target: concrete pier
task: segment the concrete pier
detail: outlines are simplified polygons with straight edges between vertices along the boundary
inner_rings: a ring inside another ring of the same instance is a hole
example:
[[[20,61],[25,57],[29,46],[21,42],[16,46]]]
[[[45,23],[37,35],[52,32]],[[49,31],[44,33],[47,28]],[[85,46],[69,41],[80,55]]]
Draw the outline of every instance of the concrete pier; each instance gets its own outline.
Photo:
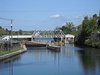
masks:
[[[60,46],[51,45],[47,45],[47,49],[58,52],[60,52]]]
[[[53,51],[58,51],[59,53],[60,49],[60,46],[57,46],[54,44],[44,42],[40,42],[32,41],[31,42],[27,42],[25,43],[26,47],[41,48],[46,48]]]

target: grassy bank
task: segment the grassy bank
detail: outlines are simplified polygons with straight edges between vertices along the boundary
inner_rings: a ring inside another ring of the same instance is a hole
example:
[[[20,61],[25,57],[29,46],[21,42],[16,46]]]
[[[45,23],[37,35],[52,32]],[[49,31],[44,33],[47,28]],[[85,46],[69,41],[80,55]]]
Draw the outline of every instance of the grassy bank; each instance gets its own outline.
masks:
[[[11,53],[22,49],[24,48],[18,47],[16,48],[14,48],[10,50],[1,51],[0,54],[0,56],[3,55]]]

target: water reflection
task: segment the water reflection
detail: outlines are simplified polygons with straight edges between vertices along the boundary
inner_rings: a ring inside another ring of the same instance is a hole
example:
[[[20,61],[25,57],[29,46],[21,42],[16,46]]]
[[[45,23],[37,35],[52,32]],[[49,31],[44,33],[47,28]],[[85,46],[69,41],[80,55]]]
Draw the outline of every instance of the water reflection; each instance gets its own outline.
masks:
[[[12,60],[13,62],[19,60],[21,58],[21,54],[19,55],[17,55],[13,57],[5,59],[5,60],[0,61],[0,64],[4,63],[7,64],[5,63],[10,63]]]
[[[21,55],[17,55],[15,56],[10,58],[0,61],[0,71],[4,71],[4,72],[0,74],[1,75],[1,74],[8,75],[13,75],[13,64],[14,66],[13,62],[16,61],[18,61],[21,57]],[[6,71],[6,72],[5,73],[5,71]]]
[[[100,71],[100,51],[99,49],[91,48],[84,48],[84,50],[82,51],[78,51],[79,55],[79,59],[83,67],[86,74],[97,75],[98,74],[99,75],[100,73],[99,71]],[[99,70],[98,70],[98,69],[99,69]]]
[[[100,75],[100,50],[98,49],[82,47],[79,47],[72,44],[66,44],[66,45],[61,47],[61,51],[60,52],[56,52],[54,51],[48,50],[45,48],[28,48],[29,50],[25,53],[14,57],[3,61],[1,62],[0,63],[0,75],[29,75],[27,74],[32,75]]]
[[[54,62],[52,63],[54,63],[59,60],[59,52],[54,51],[50,50],[48,50],[45,48],[32,48],[34,49],[31,48],[28,53],[29,54],[30,54],[33,59],[34,60],[38,62],[39,61],[41,61],[41,63],[51,63],[52,59]],[[49,59],[49,60],[48,61],[48,59]]]

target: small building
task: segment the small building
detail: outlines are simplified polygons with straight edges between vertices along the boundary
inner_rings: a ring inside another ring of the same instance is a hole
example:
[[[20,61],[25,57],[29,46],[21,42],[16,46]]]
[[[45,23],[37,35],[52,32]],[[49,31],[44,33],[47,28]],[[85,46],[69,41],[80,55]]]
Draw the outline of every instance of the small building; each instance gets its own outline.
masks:
[[[74,38],[75,36],[70,34],[66,34],[68,35],[65,35],[65,43],[74,43]]]

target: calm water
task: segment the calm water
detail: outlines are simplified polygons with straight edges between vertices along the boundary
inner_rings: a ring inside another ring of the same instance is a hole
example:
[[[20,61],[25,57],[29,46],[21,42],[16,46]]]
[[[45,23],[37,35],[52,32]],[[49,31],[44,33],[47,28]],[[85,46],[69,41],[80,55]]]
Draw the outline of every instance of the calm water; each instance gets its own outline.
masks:
[[[50,42],[54,39],[52,38],[35,38],[35,41],[47,42]]]
[[[79,47],[72,45],[65,45],[67,46],[62,46],[61,48],[61,52],[55,52],[45,49],[30,49],[25,53],[22,54],[6,60],[1,62],[0,63],[0,75],[100,75],[100,50],[98,49],[91,48]]]

